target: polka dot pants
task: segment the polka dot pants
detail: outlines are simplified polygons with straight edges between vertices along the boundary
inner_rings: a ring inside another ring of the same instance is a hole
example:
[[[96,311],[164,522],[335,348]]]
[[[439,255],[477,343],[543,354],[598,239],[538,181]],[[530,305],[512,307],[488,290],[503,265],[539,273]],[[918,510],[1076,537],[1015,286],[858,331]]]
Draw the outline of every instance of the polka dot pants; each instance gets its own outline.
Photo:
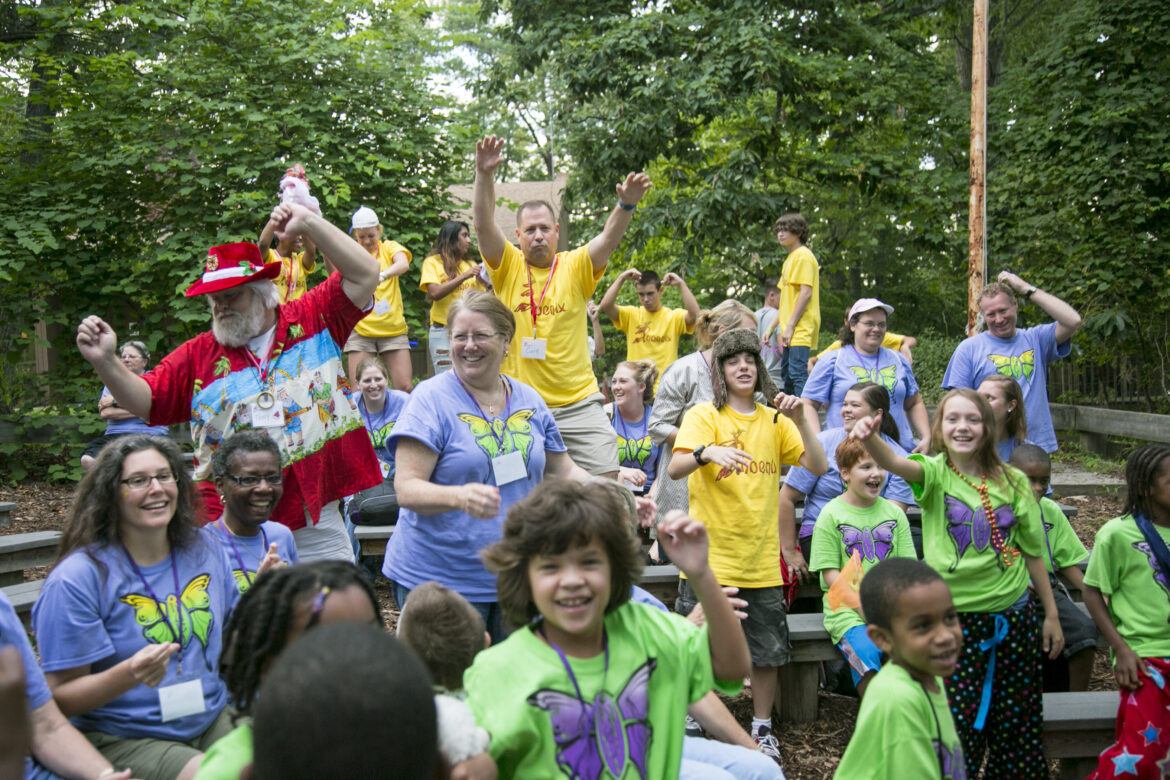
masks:
[[[995,636],[995,613],[959,613],[964,636],[964,645],[955,673],[946,681],[946,690],[969,770],[974,777],[987,754],[987,765],[982,777],[990,779],[1023,780],[1027,778],[1048,778],[1048,768],[1043,753],[1042,734],[1043,714],[1042,709],[1041,622],[1034,605],[1030,602],[1025,607],[1000,613],[1008,622],[1008,634],[995,649],[995,665],[989,711],[983,729],[977,732],[975,726],[992,651],[980,649],[980,643]]]

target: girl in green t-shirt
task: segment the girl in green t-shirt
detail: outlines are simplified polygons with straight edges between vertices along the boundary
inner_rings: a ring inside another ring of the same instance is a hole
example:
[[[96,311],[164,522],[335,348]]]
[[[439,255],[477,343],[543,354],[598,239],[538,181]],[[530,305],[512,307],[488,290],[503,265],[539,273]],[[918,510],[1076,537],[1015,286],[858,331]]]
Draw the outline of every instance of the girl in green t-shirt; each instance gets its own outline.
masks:
[[[986,400],[971,389],[954,389],[939,404],[931,429],[932,447],[941,451],[935,456],[897,457],[876,433],[881,423],[881,414],[857,422],[850,436],[862,440],[879,465],[908,482],[923,512],[922,523],[925,561],[940,573],[952,591],[966,640],[955,674],[947,682],[947,693],[969,766],[979,767],[988,752],[986,778],[1048,778],[1042,743],[1042,679],[1039,648],[1055,659],[1063,648],[1063,635],[1043,559],[1041,518],[1026,479],[1015,469],[1004,464],[996,453],[994,415]],[[1028,589],[1029,579],[1045,611],[1042,625]]]

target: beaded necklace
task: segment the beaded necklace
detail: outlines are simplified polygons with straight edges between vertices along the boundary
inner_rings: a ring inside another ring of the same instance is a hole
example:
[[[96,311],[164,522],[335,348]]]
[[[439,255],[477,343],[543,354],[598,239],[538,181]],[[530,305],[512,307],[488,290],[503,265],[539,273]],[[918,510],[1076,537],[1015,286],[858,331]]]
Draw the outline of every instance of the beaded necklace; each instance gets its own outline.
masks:
[[[1021,553],[1017,548],[1007,546],[1001,532],[997,526],[986,483],[986,476],[981,473],[979,486],[975,484],[957,468],[948,455],[946,462],[949,468],[966,484],[978,492],[990,531],[990,538],[992,546],[1002,558],[1005,566],[1009,568]]]

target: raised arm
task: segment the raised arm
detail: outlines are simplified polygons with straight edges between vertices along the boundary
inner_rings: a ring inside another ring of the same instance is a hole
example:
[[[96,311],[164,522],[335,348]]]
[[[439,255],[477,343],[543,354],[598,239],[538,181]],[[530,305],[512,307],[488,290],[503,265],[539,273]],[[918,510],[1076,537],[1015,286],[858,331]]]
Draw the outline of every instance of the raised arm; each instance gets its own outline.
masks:
[[[473,223],[477,244],[482,256],[492,270],[497,268],[501,262],[507,241],[506,237],[494,220],[495,204],[494,173],[502,160],[503,140],[494,136],[486,136],[476,144],[475,173],[472,209]]]
[[[616,325],[619,321],[620,313],[617,303],[617,297],[623,285],[628,281],[637,282],[641,277],[640,271],[634,267],[621,272],[607,290],[600,301],[599,307]]]
[[[881,417],[882,413],[879,409],[874,415],[864,417],[856,422],[849,436],[862,442],[877,464],[886,470],[897,475],[907,482],[921,483],[924,479],[925,469],[920,463],[897,455],[884,441],[880,435]]]
[[[606,351],[606,347],[604,335],[599,318],[599,309],[596,303],[589,301],[586,308],[588,317],[591,324],[592,335],[594,340],[594,357],[603,357]]]
[[[355,306],[364,307],[369,303],[378,284],[379,265],[377,260],[342,230],[303,206],[289,203],[276,206],[271,214],[278,239],[291,239],[300,234],[312,241],[329,259],[342,277],[342,286],[347,296]]]
[[[817,437],[820,427],[810,424],[801,397],[779,393],[774,400],[776,410],[794,423],[801,437],[804,450],[799,459],[799,465],[818,477],[824,475],[828,470],[828,461],[823,447]]]
[[[678,287],[686,313],[685,320],[688,328],[693,327],[700,313],[700,306],[686,282],[677,273],[669,272],[662,279],[663,285]]]
[[[275,225],[273,221],[270,217],[263,227],[257,243],[263,260],[266,260],[267,252],[271,248],[273,239],[275,235]]]
[[[116,335],[110,326],[99,317],[92,315],[87,317],[79,324],[76,340],[80,353],[94,368],[102,382],[121,408],[144,420],[149,420],[152,403],[151,390],[146,381],[131,371],[116,357]]]
[[[624,181],[616,185],[618,202],[610,214],[601,233],[592,239],[588,245],[589,257],[596,272],[604,269],[630,223],[634,209],[651,187],[650,179],[643,173],[630,172]],[[477,173],[477,184],[480,179]]]
[[[1029,284],[1011,272],[1003,271],[998,275],[998,281],[1007,284],[1020,296],[1026,296],[1031,292],[1029,299],[1057,322],[1055,337],[1058,344],[1068,341],[1081,325],[1081,317],[1075,309],[1059,298]]]

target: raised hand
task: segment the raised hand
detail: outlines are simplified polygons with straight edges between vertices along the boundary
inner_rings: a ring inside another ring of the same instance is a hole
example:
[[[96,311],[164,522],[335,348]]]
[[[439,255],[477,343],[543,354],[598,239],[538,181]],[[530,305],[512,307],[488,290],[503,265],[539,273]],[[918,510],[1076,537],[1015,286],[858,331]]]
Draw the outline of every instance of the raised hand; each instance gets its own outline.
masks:
[[[998,275],[997,280],[1001,283],[1005,284],[1018,293],[1028,290],[1028,284],[1022,280],[1019,276],[1009,271],[1001,271]]]
[[[869,439],[880,430],[882,410],[878,410],[873,415],[869,415],[856,421],[852,429],[849,434],[849,437],[864,442]]]
[[[269,544],[269,547],[257,570],[257,576],[261,575],[270,570],[281,568],[287,565],[280,557],[278,551],[278,545],[274,542]]]
[[[678,510],[671,510],[658,526],[658,541],[660,546],[684,574],[691,578],[702,574],[707,570],[709,541],[706,529],[703,523]]]
[[[586,312],[590,320],[597,320],[599,316],[599,309],[597,305],[594,301],[591,300],[586,303]]]
[[[788,395],[782,392],[777,394],[773,401],[774,407],[778,413],[795,422],[799,419],[803,417],[803,403],[800,397],[795,395]]]
[[[274,209],[270,217],[270,221],[274,227],[274,233],[280,241],[293,240],[303,232],[305,221],[315,215],[309,209],[302,205],[290,202],[278,204]]]
[[[83,319],[78,328],[76,340],[80,353],[91,364],[96,364],[105,360],[116,360],[117,337],[113,330],[106,322],[96,315],[90,315]]]
[[[624,181],[616,185],[617,194],[622,203],[629,205],[636,205],[651,188],[651,181],[645,173],[635,173],[631,172],[626,177]]]
[[[678,287],[683,285],[683,279],[677,273],[669,272],[661,279],[663,285],[667,286]]]
[[[477,142],[476,147],[475,165],[477,173],[480,173],[491,176],[503,160],[503,154],[504,140],[493,135],[489,135]]]

